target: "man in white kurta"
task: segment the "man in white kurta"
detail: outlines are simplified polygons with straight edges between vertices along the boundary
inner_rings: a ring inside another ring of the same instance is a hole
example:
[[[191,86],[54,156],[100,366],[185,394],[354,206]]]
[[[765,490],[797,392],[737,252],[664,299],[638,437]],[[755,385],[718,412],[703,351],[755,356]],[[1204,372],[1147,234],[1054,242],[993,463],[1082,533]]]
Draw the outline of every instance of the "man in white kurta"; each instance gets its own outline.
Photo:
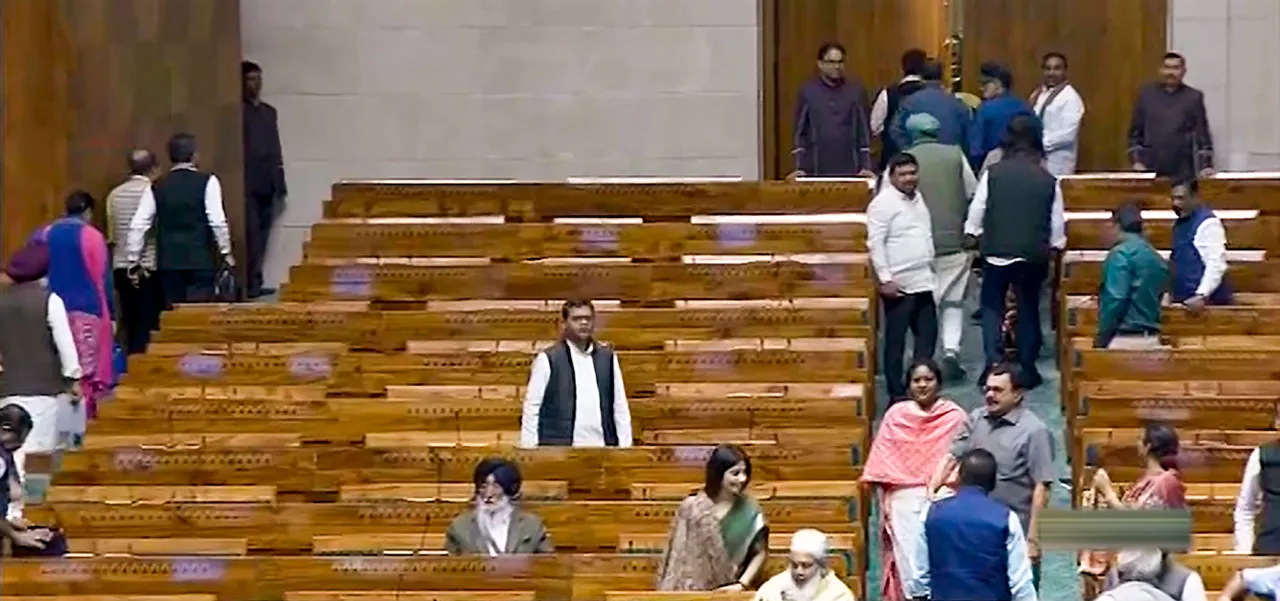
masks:
[[[1073,174],[1076,169],[1079,130],[1085,111],[1083,100],[1074,87],[1069,83],[1067,75],[1068,65],[1065,55],[1057,52],[1049,52],[1042,58],[1043,84],[1031,95],[1030,102],[1043,127],[1043,142],[1046,154],[1045,167],[1052,175],[1059,176]]]
[[[855,601],[854,595],[841,579],[828,568],[827,561],[830,549],[827,537],[822,532],[812,529],[800,529],[793,535],[788,559],[789,569],[773,577],[760,587],[754,601]]]

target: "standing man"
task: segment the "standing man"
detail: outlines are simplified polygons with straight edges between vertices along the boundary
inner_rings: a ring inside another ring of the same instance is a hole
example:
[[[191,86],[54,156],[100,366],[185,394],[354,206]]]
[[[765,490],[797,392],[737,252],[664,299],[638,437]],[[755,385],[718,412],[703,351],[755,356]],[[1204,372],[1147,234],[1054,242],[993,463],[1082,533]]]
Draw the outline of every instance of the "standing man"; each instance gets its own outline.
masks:
[[[941,124],[928,113],[919,113],[907,118],[906,125],[913,141],[909,152],[919,162],[919,190],[928,207],[931,222],[935,256],[933,266],[937,281],[933,299],[939,308],[943,354],[941,367],[945,381],[961,380],[965,374],[959,359],[964,323],[963,303],[970,272],[970,254],[964,250],[964,225],[970,201],[976,188],[976,178],[960,146],[939,143],[938,136]]]
[[[903,365],[907,330],[913,334],[913,356],[916,360],[932,358],[935,349],[937,336],[937,312],[934,296],[937,283],[933,268],[934,248],[930,211],[918,190],[919,164],[911,153],[901,153],[890,160],[888,167],[889,186],[883,186],[867,207],[867,244],[872,264],[879,283],[879,291],[884,313],[884,373],[891,403],[907,398],[905,373]]]
[[[940,601],[1036,601],[1037,595],[1028,543],[1018,516],[1002,503],[989,497],[998,487],[997,477],[1001,467],[993,453],[980,448],[973,448],[960,456],[959,488],[954,496],[937,501],[926,508],[914,553],[912,569],[914,576],[908,586],[912,598]]]
[[[1198,174],[1204,177],[1213,173],[1214,157],[1213,142],[1202,92],[1185,84],[1186,62],[1183,56],[1175,52],[1169,52],[1164,56],[1160,71],[1161,81],[1148,84],[1141,89],[1134,107],[1128,134],[1130,160],[1135,171],[1153,171],[1158,174],[1175,177],[1185,177]]]
[[[1042,59],[1043,83],[1031,96],[1030,102],[1036,115],[1042,123],[1047,169],[1055,176],[1074,174],[1076,168],[1079,128],[1085,112],[1083,101],[1073,85],[1068,82],[1068,62],[1064,54],[1057,52],[1048,52]]]
[[[896,113],[903,99],[924,87],[922,73],[928,60],[926,53],[917,47],[904,52],[901,58],[901,64],[903,76],[899,82],[880,90],[872,106],[870,120],[872,135],[881,138],[881,149],[877,171],[883,173],[890,159],[904,148],[895,143],[892,137],[883,135],[888,119]]]
[[[792,153],[796,159],[796,170],[793,175],[827,177],[852,176],[872,176],[869,115],[867,93],[859,81],[847,79],[845,72],[846,51],[841,44],[829,42],[822,45],[817,57],[818,76],[800,88],[796,109],[794,143]]]
[[[127,252],[130,265],[136,266],[140,263],[146,235],[154,223],[156,231],[157,273],[167,307],[175,303],[206,302],[212,299],[215,275],[220,263],[234,266],[229,231],[223,203],[222,188],[216,175],[198,171],[196,164],[198,159],[195,136],[185,133],[173,134],[168,143],[168,154],[173,166],[170,171],[153,189],[153,196],[143,196],[129,227]]]
[[[243,89],[243,130],[245,174],[248,257],[248,276],[247,297],[252,298],[276,293],[274,289],[263,287],[263,267],[270,234],[276,216],[281,212],[287,192],[276,109],[261,99],[263,76],[261,67],[252,61],[242,61]]]
[[[888,136],[898,148],[910,148],[911,141],[905,125],[907,119],[914,114],[927,113],[940,122],[938,141],[943,144],[960,146],[967,154],[971,124],[971,110],[953,94],[943,88],[942,78],[943,73],[941,64],[931,58],[922,70],[923,87],[902,100],[897,112],[889,116]]]
[[[124,325],[125,349],[129,355],[144,353],[149,342],[151,331],[158,327],[163,301],[156,275],[156,253],[154,236],[148,234],[135,271],[128,257],[127,246],[130,224],[145,196],[154,207],[153,181],[160,176],[155,154],[145,149],[136,149],[128,155],[129,177],[110,192],[107,198],[107,215],[108,233],[112,248],[113,279],[120,298],[121,321]]]
[[[1253,450],[1247,460],[1234,511],[1234,549],[1239,554],[1280,555],[1280,441],[1271,441]]]
[[[631,418],[619,362],[612,348],[593,340],[595,309],[589,300],[569,300],[562,307],[562,341],[539,353],[534,360],[526,392],[521,423],[521,447],[528,448],[543,446],[608,447],[631,447],[633,442]]]
[[[977,245],[984,260],[980,297],[984,350],[988,367],[1002,361],[1004,350],[1001,328],[1005,315],[1007,292],[1013,288],[1017,298],[1017,329],[1015,335],[1018,360],[1028,389],[1037,387],[1042,381],[1035,364],[1041,347],[1040,299],[1050,263],[1056,261],[1066,243],[1064,201],[1059,181],[1042,166],[1044,155],[1038,119],[1027,115],[1016,118],[1009,126],[1003,148],[1003,158],[981,175],[965,225],[965,235],[978,239]]]
[[[984,405],[971,413],[965,427],[958,432],[949,454],[944,458],[928,485],[931,493],[938,490],[955,468],[957,458],[974,449],[983,449],[995,457],[997,476],[991,496],[1005,505],[1017,515],[1021,528],[1026,534],[1035,587],[1039,587],[1041,551],[1038,542],[1038,520],[1049,499],[1049,487],[1058,477],[1054,463],[1052,437],[1047,427],[1024,403],[1026,388],[1023,384],[1021,370],[1014,364],[1002,364],[991,369],[985,380]]]
[[[1190,313],[1199,313],[1207,305],[1230,305],[1234,297],[1231,288],[1224,278],[1228,267],[1225,230],[1221,221],[1198,195],[1198,181],[1192,177],[1175,183],[1172,188],[1172,206],[1177,217],[1174,224],[1171,258],[1173,277],[1170,298],[1174,302],[1183,304]]]
[[[1000,146],[1002,137],[1011,122],[1017,117],[1024,116],[1034,118],[1035,114],[1029,104],[1012,93],[1013,75],[1005,65],[989,61],[982,64],[980,68],[982,102],[974,113],[974,125],[970,131],[969,154],[972,168],[981,169],[988,153]]]
[[[1160,348],[1161,302],[1167,286],[1169,270],[1164,260],[1143,235],[1143,224],[1140,209],[1135,205],[1127,204],[1120,207],[1111,218],[1111,247],[1102,265],[1102,284],[1099,291],[1097,331],[1093,347],[1128,350],[1147,350]]]

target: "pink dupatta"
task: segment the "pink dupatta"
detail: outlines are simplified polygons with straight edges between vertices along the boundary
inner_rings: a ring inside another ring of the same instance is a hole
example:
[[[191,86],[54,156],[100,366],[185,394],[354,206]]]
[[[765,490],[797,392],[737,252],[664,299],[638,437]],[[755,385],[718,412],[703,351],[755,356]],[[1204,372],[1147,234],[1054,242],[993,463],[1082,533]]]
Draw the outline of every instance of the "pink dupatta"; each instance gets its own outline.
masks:
[[[877,431],[861,478],[863,482],[881,487],[877,496],[880,502],[881,542],[881,599],[892,601],[903,599],[902,584],[899,580],[889,509],[884,501],[885,492],[895,487],[925,486],[945,454],[955,434],[968,418],[966,414],[956,403],[940,398],[926,413],[916,402],[901,402],[893,404],[886,413]]]

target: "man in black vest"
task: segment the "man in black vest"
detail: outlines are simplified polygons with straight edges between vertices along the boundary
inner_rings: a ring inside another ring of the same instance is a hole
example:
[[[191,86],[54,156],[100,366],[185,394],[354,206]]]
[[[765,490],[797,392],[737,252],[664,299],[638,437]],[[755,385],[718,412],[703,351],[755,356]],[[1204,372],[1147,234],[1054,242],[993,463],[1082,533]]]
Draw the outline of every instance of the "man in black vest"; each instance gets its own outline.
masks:
[[[589,300],[569,300],[562,307],[562,338],[559,343],[540,352],[534,360],[524,402],[521,433],[521,446],[628,447],[632,446],[632,430],[630,414],[620,367],[613,349],[593,339],[595,309]]]
[[[1273,441],[1256,448],[1247,459],[1234,511],[1234,548],[1237,553],[1267,555],[1280,555],[1280,442]]]
[[[1033,115],[1014,118],[1007,129],[1002,148],[1004,158],[981,176],[964,226],[971,244],[977,244],[984,261],[980,297],[984,349],[988,368],[1003,361],[1004,347],[1001,328],[1005,313],[1006,294],[1012,287],[1017,297],[1017,324],[1015,335],[1018,362],[1025,375],[1025,389],[1035,388],[1043,381],[1035,365],[1041,346],[1040,299],[1049,266],[1066,245],[1064,201],[1057,179],[1042,166],[1044,155],[1040,124]]]
[[[902,151],[891,136],[883,135],[889,118],[896,114],[902,100],[925,86],[922,75],[928,59],[926,52],[918,48],[913,48],[904,52],[901,58],[901,64],[903,76],[900,81],[881,90],[872,105],[870,120],[872,135],[881,138],[881,149],[877,167],[878,172],[883,173],[890,159]]]
[[[154,225],[156,230],[157,272],[166,304],[209,301],[212,297],[215,274],[222,265],[234,265],[220,182],[216,175],[197,171],[196,138],[190,134],[181,133],[171,136],[168,145],[168,154],[173,165],[169,173],[155,185],[151,196],[144,196],[130,224],[128,243],[128,258],[131,266],[138,263],[147,231]]]

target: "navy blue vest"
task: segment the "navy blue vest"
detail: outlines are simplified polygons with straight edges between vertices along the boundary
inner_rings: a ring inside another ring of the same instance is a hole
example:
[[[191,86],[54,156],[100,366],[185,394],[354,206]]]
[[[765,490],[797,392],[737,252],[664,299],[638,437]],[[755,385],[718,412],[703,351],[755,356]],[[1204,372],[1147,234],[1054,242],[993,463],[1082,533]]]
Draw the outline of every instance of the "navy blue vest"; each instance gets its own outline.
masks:
[[[925,525],[927,539],[932,601],[1009,601],[1012,597],[1009,584],[1006,542],[1009,534],[1010,511],[1004,504],[989,498],[983,490],[975,487],[961,487],[955,496],[936,502],[929,510]]]
[[[1215,216],[1209,208],[1202,206],[1178,218],[1175,222],[1172,233],[1172,249],[1170,261],[1173,274],[1170,297],[1175,302],[1181,302],[1195,295],[1205,269],[1204,263],[1193,243],[1197,230],[1205,220]],[[1225,275],[1218,288],[1211,292],[1207,300],[1209,304],[1220,305],[1230,304],[1232,300],[1232,292]]]

